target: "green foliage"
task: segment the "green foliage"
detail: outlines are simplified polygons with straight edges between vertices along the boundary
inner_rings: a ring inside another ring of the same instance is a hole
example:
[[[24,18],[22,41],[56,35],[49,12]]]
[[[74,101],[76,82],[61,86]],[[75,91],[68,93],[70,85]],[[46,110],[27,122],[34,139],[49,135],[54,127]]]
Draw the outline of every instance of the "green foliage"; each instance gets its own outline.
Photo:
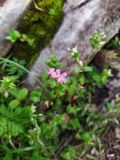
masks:
[[[15,43],[21,36],[20,32],[16,30],[12,29],[9,33],[9,35],[5,38],[8,40],[12,42],[13,43]]]
[[[14,43],[18,40],[21,42],[27,42],[28,45],[32,47],[34,46],[34,39],[33,38],[29,38],[26,34],[23,34],[18,31],[14,29],[12,29],[9,33],[9,35],[5,38],[8,40],[12,42],[13,43]]]
[[[0,128],[0,136],[9,138],[10,137],[20,135],[18,134],[23,133],[25,128],[23,127],[30,121],[31,115],[31,110],[30,106],[27,106],[23,108],[20,107],[22,107],[21,104],[23,100],[27,97],[28,90],[24,88],[21,90],[16,88],[14,83],[15,81],[16,80],[12,78],[14,77],[5,77],[2,81],[1,79],[0,88],[0,94],[3,95],[0,99],[0,115],[1,119]],[[7,99],[7,104],[6,102]]]
[[[70,148],[66,148],[61,154],[61,157],[65,160],[71,160],[75,158],[75,153],[74,148],[73,150],[70,146]]]
[[[42,95],[40,91],[39,93],[39,89],[35,89],[37,90],[33,90],[30,95],[30,100],[35,103],[39,102],[40,100],[41,95]]]
[[[34,104],[30,102],[32,101],[26,101],[29,96],[29,92],[26,88],[16,87],[15,83],[17,82],[13,77],[9,76],[10,77],[5,77],[1,80],[0,87],[0,98],[0,120],[1,118],[0,127],[0,135],[2,138],[3,143],[0,144],[0,148],[1,154],[5,154],[4,155],[4,158],[8,157],[14,159],[15,159],[19,156],[23,158],[24,160],[24,156],[20,156],[19,153],[29,152],[29,148],[31,151],[31,149],[36,151],[40,147],[31,146],[30,143],[31,140],[29,135],[30,131],[35,130],[36,132],[34,133],[40,133],[37,131],[40,131],[38,124],[37,126],[37,121],[36,121],[39,117],[38,113],[37,115],[33,114],[35,113]],[[33,139],[39,139],[39,143],[40,141],[39,136],[35,134]],[[28,155],[26,155],[27,159]],[[0,157],[3,157],[2,155]]]
[[[119,49],[120,47],[120,37],[119,36],[115,36],[115,38],[111,40],[111,41],[107,46],[108,49]]]
[[[90,44],[91,44],[93,48],[98,50],[105,44],[104,39],[105,41],[105,34],[103,33],[98,32],[94,32],[91,38],[90,39]]]
[[[14,87],[15,77],[4,77],[1,81],[1,91],[3,91],[7,89],[13,88]]]
[[[94,66],[84,64],[81,60],[78,53],[77,48],[69,49],[72,58],[76,63],[78,65],[71,70],[75,71],[68,75],[66,83],[58,84],[55,78],[51,78],[47,73],[42,73],[39,82],[39,86],[30,91],[26,88],[21,85],[21,80],[17,77],[20,77],[21,73],[16,71],[15,68],[16,66],[18,70],[22,70],[25,73],[29,73],[22,63],[16,60],[13,61],[9,59],[0,58],[1,62],[0,63],[4,70],[7,76],[1,77],[0,84],[0,142],[0,157],[4,159],[8,159],[35,160],[49,160],[53,159],[74,160],[76,159],[76,151],[70,142],[74,142],[74,145],[79,142],[82,147],[79,150],[79,157],[83,156],[90,159],[95,158],[88,154],[91,148],[96,147],[99,151],[102,147],[100,140],[99,141],[100,136],[106,129],[111,122],[118,123],[117,119],[115,117],[116,113],[117,115],[120,108],[119,104],[115,109],[109,104],[105,107],[107,114],[100,112],[92,101],[97,87],[98,88],[105,84],[111,75],[109,70],[105,69],[100,73]],[[64,65],[59,62],[55,56],[54,56],[46,63],[51,67],[58,69],[58,67],[62,67],[64,70]],[[71,141],[67,141],[70,139]]]
[[[58,61],[57,57],[54,55],[52,56],[51,56],[49,60],[46,61],[46,65],[48,65],[50,67],[56,68],[60,68],[64,66],[64,64]]]
[[[30,107],[26,107],[22,109],[21,108],[17,108],[18,104],[18,101],[16,106],[16,102],[11,101],[9,105],[10,106],[6,106],[3,104],[1,104],[0,109],[0,117],[1,121],[0,126],[0,136],[2,136],[4,138],[8,138],[14,136],[21,135],[19,134],[24,133],[25,126],[28,125],[29,125],[30,117]]]
[[[25,60],[19,60],[16,58],[12,58],[12,60],[8,59],[2,59],[1,64],[4,64],[2,68],[3,72],[4,70],[4,75],[6,73],[8,75],[15,75],[16,78],[21,78],[19,77],[25,76],[23,75],[27,72],[25,71],[27,70],[23,69],[24,67],[23,66],[27,65],[26,64]],[[21,68],[22,66],[22,69]]]
[[[20,26],[19,29],[22,33],[24,33],[29,37],[33,38],[35,40],[34,42],[35,46],[32,50],[29,48],[24,44],[19,44],[19,51],[24,52],[24,59],[25,57],[27,61],[31,55],[32,56],[38,54],[41,49],[47,45],[57,30],[61,22],[63,15],[62,11],[63,5],[63,0],[56,0],[58,1],[52,0],[38,0],[34,2],[36,2],[36,5],[33,3],[30,10],[28,11],[26,15],[22,21]],[[17,58],[21,56],[17,54]],[[40,8],[41,10],[37,9]],[[17,50],[16,53],[18,50],[17,48]],[[36,6],[37,4],[37,8]],[[28,56],[29,53],[29,57]]]

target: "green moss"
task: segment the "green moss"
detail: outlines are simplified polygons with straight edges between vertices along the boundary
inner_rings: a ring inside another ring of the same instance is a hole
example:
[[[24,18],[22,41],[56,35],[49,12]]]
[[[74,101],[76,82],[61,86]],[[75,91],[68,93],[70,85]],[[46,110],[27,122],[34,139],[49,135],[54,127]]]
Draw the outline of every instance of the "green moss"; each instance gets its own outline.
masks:
[[[15,47],[15,54],[17,57],[21,57],[21,56],[28,60],[29,60],[37,54],[38,54],[40,50],[48,44],[57,30],[61,22],[63,15],[62,10],[63,4],[63,0],[38,0],[37,2],[36,0],[37,6],[37,7],[41,8],[44,11],[41,11],[35,7],[34,2],[31,7],[27,14],[22,21],[20,26],[19,29],[21,32],[26,34],[30,37],[35,39],[35,48],[31,48],[26,45],[28,44],[17,44],[17,47]],[[19,52],[18,50],[19,47]]]

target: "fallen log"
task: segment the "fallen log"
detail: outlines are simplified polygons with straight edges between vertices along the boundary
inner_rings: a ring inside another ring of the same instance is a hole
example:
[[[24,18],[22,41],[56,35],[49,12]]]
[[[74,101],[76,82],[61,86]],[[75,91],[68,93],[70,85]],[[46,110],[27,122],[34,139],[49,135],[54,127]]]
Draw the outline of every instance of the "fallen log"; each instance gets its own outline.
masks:
[[[51,42],[51,44],[40,52],[40,56],[39,57],[33,66],[27,78],[27,83],[31,86],[33,86],[35,82],[35,77],[38,77],[42,71],[46,71],[47,70],[47,66],[45,65],[45,61],[49,59],[52,55],[56,55],[58,59],[66,62],[66,64],[67,64],[66,60],[69,54],[68,52],[68,48],[72,48],[76,46],[77,46],[79,52],[82,60],[86,63],[91,59],[89,58],[96,54],[98,50],[93,49],[90,44],[89,40],[94,32],[101,32],[105,34],[106,35],[105,42],[106,43],[115,35],[119,32],[120,26],[120,1],[118,0],[68,0],[65,4],[63,9],[65,14],[62,25],[60,27],[58,31]]]
[[[21,18],[28,7],[32,0],[0,0],[0,57],[3,56],[5,56],[10,49],[11,47],[11,43],[6,40],[5,39],[5,38],[9,32],[11,28],[16,28],[19,22],[20,18]]]

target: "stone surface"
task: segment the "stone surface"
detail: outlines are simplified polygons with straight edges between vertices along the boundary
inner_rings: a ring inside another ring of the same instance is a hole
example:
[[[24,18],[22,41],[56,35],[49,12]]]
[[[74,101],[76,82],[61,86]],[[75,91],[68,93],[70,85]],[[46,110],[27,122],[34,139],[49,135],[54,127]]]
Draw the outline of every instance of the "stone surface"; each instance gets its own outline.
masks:
[[[37,77],[40,75],[41,71],[47,71],[47,67],[44,62],[48,59],[49,59],[51,55],[55,54],[58,58],[60,60],[65,60],[67,65],[68,60],[66,62],[68,55],[69,57],[68,49],[77,46],[81,57],[82,59],[85,63],[89,61],[89,58],[93,56],[97,51],[92,49],[91,44],[90,46],[89,40],[91,36],[95,31],[105,33],[106,35],[106,43],[116,34],[117,34],[120,28],[120,1],[118,0],[67,0],[66,4],[64,6],[64,10],[65,14],[63,22],[58,31],[51,42],[49,46],[42,50],[39,57],[33,66],[28,76],[27,81],[28,84],[33,85],[35,82],[35,77]]]
[[[0,0],[0,57],[3,56],[5,56],[10,49],[11,47],[11,43],[6,40],[5,39],[6,36],[10,30],[10,29],[15,28],[16,28],[18,24],[20,19],[23,15],[27,8],[30,4],[32,0]]]
[[[67,0],[67,1],[64,6],[63,9],[65,14],[67,14],[69,12],[73,11],[73,9],[75,9],[79,7],[79,8],[86,3],[90,1],[91,0]]]

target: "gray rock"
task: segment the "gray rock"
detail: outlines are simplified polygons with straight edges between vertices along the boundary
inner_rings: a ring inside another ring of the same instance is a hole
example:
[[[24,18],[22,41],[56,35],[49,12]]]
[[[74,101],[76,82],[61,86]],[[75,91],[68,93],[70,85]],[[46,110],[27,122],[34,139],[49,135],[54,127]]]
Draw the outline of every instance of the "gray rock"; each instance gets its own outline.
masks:
[[[23,15],[26,10],[30,4],[32,0],[2,0],[0,4],[0,57],[3,56],[5,56],[11,47],[11,43],[6,40],[5,39],[6,36],[10,30],[10,29],[15,28],[16,28],[18,24],[20,19]]]
[[[75,1],[71,0],[67,0],[67,1],[64,6],[63,9],[64,13],[66,14],[76,8],[80,7],[86,3],[90,1],[91,0],[73,0]]]
[[[58,31],[51,42],[51,45],[42,50],[39,57],[33,66],[29,74],[27,79],[27,83],[32,86],[35,82],[35,77],[37,77],[40,75],[41,71],[47,71],[47,67],[44,62],[48,59],[49,59],[51,55],[55,54],[58,58],[59,60],[63,60],[66,61],[69,55],[68,50],[68,48],[72,48],[76,46],[78,47],[78,50],[80,54],[81,58],[84,62],[85,63],[89,61],[89,58],[96,54],[97,50],[93,50],[90,44],[89,40],[91,36],[95,31],[105,33],[106,37],[105,42],[106,43],[116,34],[117,34],[120,28],[120,1],[118,0],[67,0],[66,4],[64,6],[64,10],[65,14],[63,22]]]

